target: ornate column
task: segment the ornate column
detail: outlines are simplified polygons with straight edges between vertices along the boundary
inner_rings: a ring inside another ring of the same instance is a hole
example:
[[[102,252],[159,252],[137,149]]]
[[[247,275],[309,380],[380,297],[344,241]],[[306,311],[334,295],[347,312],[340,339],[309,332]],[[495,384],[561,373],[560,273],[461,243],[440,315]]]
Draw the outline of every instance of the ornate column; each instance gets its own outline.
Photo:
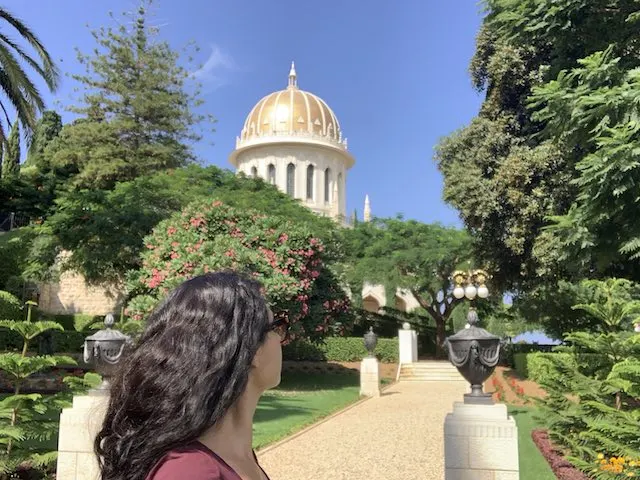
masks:
[[[93,364],[97,372],[102,375],[103,381],[100,386],[89,391],[87,395],[74,396],[72,407],[63,409],[60,418],[60,424],[58,444],[58,455],[56,475],[56,480],[95,480],[99,478],[99,474],[97,459],[94,453],[94,440],[102,424],[109,400],[109,381],[123,356],[127,346],[131,343],[131,338],[112,328],[115,322],[112,314],[108,314],[105,318],[105,328],[88,337],[85,342],[84,349],[84,361]]]
[[[399,364],[408,364],[417,362],[418,358],[417,337],[417,332],[413,330],[408,322],[405,322],[402,329],[398,330],[399,352]]]
[[[474,307],[469,310],[466,327],[446,340],[445,345],[448,349],[450,361],[471,385],[471,392],[464,395],[464,402],[454,402],[453,411],[446,416],[444,424],[445,480],[474,480],[482,478],[492,478],[504,480],[519,480],[518,433],[515,420],[509,415],[505,404],[494,404],[491,394],[483,393],[483,384],[489,377],[498,363],[501,344],[500,338],[479,327],[479,317]],[[456,287],[453,292],[456,298],[466,297],[472,301],[478,296],[485,299],[488,295],[488,290],[484,284],[487,277],[484,271],[474,271],[467,275],[462,272],[456,272]],[[462,288],[462,277],[467,277],[467,288]],[[478,288],[473,283],[479,283]]]
[[[364,336],[364,343],[369,355],[362,360],[360,371],[360,395],[372,397],[380,396],[380,377],[378,361],[374,354],[374,351],[377,344],[377,337],[373,331],[373,327],[370,327],[369,331]]]

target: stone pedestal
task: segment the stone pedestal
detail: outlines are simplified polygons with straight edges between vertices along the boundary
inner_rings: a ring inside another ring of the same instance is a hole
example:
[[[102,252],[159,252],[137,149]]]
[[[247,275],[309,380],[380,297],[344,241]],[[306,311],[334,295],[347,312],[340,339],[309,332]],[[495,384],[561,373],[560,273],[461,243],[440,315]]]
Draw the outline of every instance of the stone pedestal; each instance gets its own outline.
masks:
[[[375,397],[380,396],[380,378],[378,361],[374,356],[373,358],[367,357],[361,361],[360,376],[360,395],[371,397]]]
[[[470,405],[456,401],[453,412],[446,416],[444,427],[445,457],[445,480],[519,480],[518,434],[515,420],[508,415],[506,404],[486,405]]]
[[[412,363],[417,362],[418,358],[417,338],[417,334],[415,330],[407,329],[401,329],[398,331],[399,343],[399,360],[400,364]]]
[[[99,474],[97,461],[94,451],[94,440],[102,424],[109,400],[109,396],[105,394],[90,395],[73,397],[73,407],[63,409],[60,418],[60,424],[58,445],[57,480],[99,480]]]

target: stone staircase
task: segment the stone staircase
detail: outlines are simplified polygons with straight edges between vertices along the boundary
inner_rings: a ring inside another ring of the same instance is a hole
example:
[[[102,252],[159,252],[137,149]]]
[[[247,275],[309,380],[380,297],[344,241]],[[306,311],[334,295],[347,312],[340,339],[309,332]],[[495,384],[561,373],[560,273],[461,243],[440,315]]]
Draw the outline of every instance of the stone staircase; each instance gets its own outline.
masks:
[[[466,382],[455,367],[448,361],[419,361],[419,362],[403,364],[399,367],[398,378],[399,381],[431,381],[448,382],[455,381]]]

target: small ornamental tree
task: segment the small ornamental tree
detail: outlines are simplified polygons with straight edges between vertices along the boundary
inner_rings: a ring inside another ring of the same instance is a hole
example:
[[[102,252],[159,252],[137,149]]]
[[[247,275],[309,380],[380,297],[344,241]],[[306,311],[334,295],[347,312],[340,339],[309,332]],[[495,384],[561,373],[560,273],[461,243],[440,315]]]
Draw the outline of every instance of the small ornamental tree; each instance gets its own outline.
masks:
[[[132,298],[127,309],[127,315],[141,321],[168,292],[186,279],[211,271],[230,269],[243,272],[261,282],[264,287],[275,317],[285,317],[291,324],[291,340],[298,338],[318,339],[328,334],[342,334],[349,325],[349,305],[347,297],[332,272],[323,261],[325,247],[321,241],[311,235],[307,230],[280,217],[263,215],[251,210],[232,208],[217,200],[197,201],[159,224],[145,240],[146,251],[142,255],[142,269],[130,272],[128,279],[128,288]]]

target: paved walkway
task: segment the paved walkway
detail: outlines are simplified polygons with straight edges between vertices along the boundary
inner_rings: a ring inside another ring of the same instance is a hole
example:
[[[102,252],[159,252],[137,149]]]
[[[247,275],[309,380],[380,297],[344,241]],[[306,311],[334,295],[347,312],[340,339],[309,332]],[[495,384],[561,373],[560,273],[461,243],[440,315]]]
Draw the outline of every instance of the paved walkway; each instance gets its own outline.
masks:
[[[260,463],[273,480],[368,480],[372,479],[393,480],[444,480],[443,424],[446,414],[452,410],[453,402],[461,399],[467,388],[466,382],[400,382],[386,389],[381,397],[368,400],[306,431],[300,435],[257,454]]]

